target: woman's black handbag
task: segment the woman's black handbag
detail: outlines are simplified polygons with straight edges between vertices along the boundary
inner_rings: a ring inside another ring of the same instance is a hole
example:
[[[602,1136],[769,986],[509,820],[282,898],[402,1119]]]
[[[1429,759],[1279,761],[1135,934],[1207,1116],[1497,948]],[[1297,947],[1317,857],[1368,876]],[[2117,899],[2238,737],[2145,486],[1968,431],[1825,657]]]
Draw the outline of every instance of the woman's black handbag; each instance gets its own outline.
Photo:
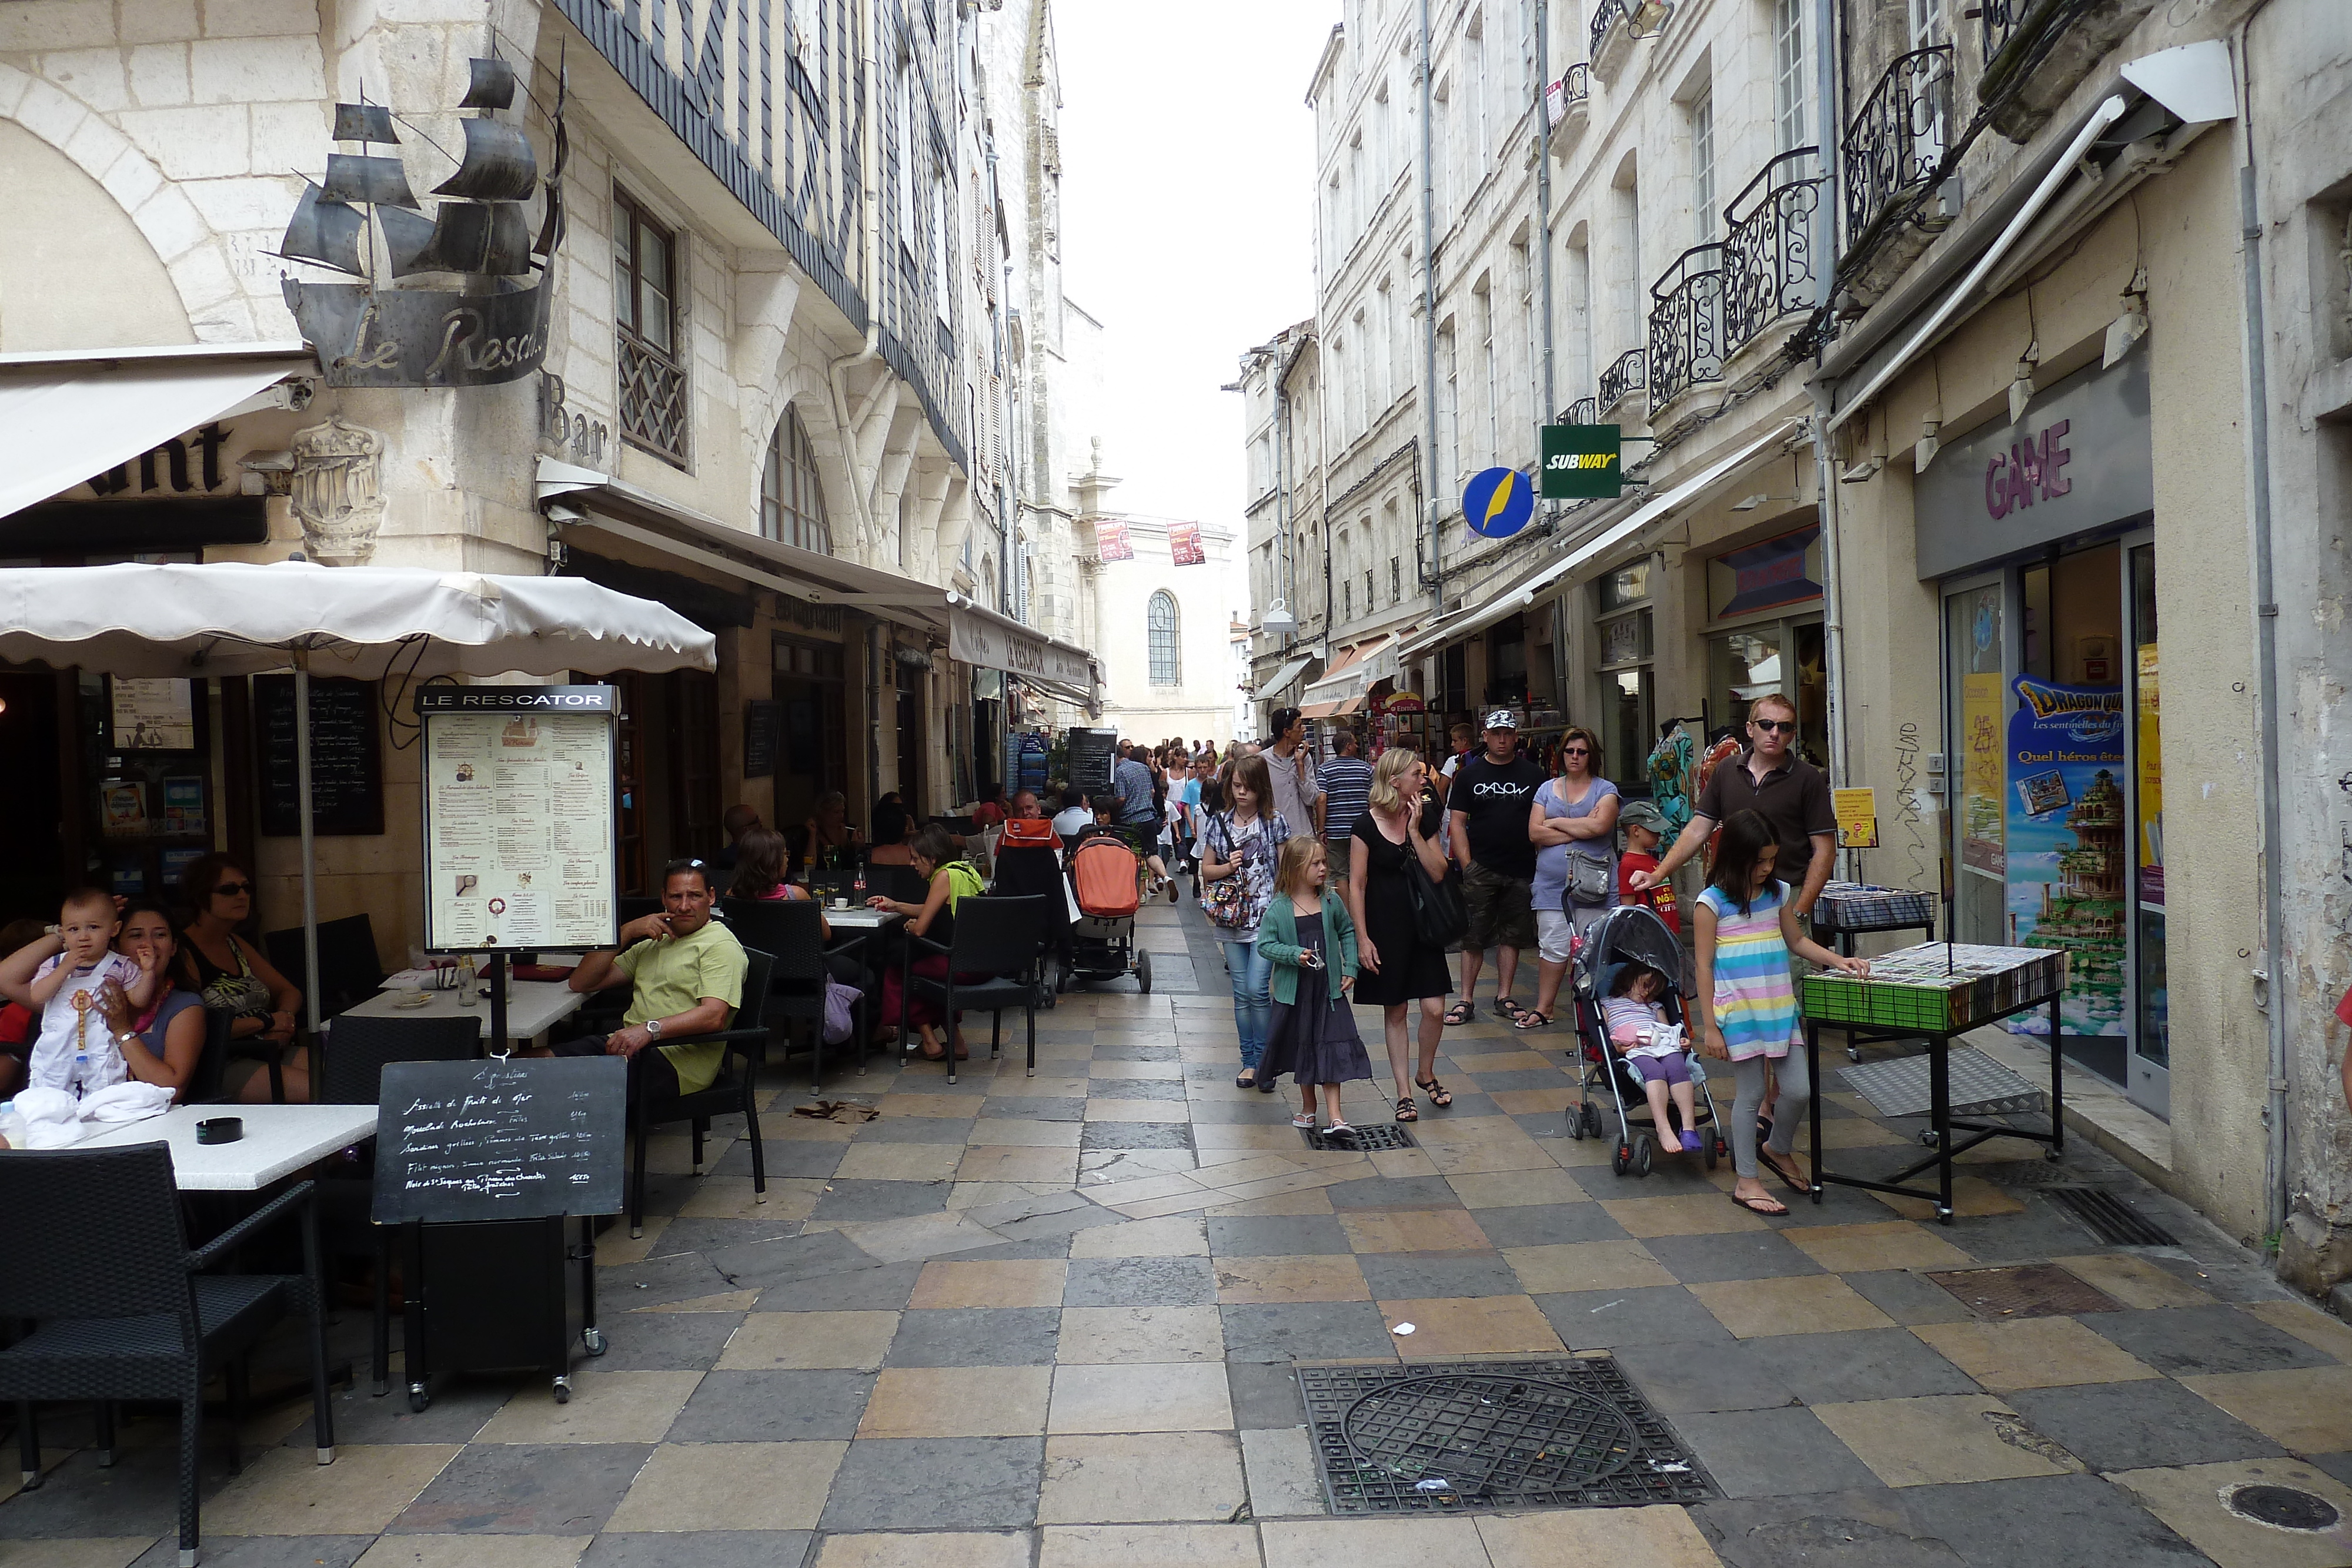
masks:
[[[1406,888],[1412,905],[1416,940],[1422,945],[1443,950],[1461,942],[1467,933],[1468,921],[1458,866],[1450,862],[1443,879],[1432,879],[1417,854],[1409,850],[1405,857]]]

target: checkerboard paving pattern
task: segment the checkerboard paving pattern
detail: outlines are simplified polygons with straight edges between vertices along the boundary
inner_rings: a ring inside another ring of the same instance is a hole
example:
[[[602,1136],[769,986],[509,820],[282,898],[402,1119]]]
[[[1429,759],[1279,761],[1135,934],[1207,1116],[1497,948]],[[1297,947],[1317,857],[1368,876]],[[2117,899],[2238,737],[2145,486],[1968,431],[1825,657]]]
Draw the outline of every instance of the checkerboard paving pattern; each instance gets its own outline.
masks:
[[[1565,1137],[1566,1030],[1518,1033],[1491,1017],[1448,1031],[1438,1071],[1456,1102],[1423,1112],[1411,1150],[1313,1152],[1287,1125],[1294,1098],[1235,1088],[1234,1028],[1216,949],[1195,912],[1154,906],[1141,917],[1163,960],[1153,996],[1126,983],[1066,998],[1040,1018],[1036,1075],[978,1051],[951,1087],[933,1064],[882,1062],[825,1086],[880,1109],[858,1125],[795,1117],[801,1067],[778,1071],[763,1117],[770,1193],[755,1202],[741,1130],[722,1125],[698,1177],[683,1135],[658,1141],[646,1234],[603,1239],[600,1310],[611,1353],[576,1364],[574,1400],[556,1406],[544,1382],[456,1381],[422,1415],[360,1389],[338,1394],[338,1462],[317,1468],[300,1402],[255,1418],[241,1474],[211,1458],[204,1524],[208,1562],[247,1568],[1560,1568],[1590,1563],[2054,1565],[2352,1564],[2352,1541],[2284,1536],[2228,1515],[2219,1498],[2243,1479],[2302,1486],[2352,1510],[2352,1330],[2283,1294],[2249,1257],[2187,1213],[2167,1210],[2183,1249],[2107,1249],[2034,1193],[1991,1186],[1949,1228],[1849,1188],[1767,1219],[1728,1201],[1729,1173],[1664,1156],[1646,1180],[1612,1175],[1608,1145]],[[1402,1519],[1326,1519],[1291,1365],[1294,1361],[1539,1355],[1607,1351],[1700,1457],[1723,1496],[1695,1507]],[[100,1469],[81,1414],[50,1414],[43,1487],[0,1482],[0,1568],[108,1568],[171,1563],[173,1427],[130,1422],[120,1463]],[[2052,1263],[2103,1291],[2117,1310],[2056,1318],[1979,1319],[1928,1273],[2019,1262]],[[1838,1168],[1892,1169],[1913,1154],[1912,1130],[1832,1092],[1824,1140]],[[1386,1119],[1386,1081],[1349,1090],[1350,1116]],[[338,1331],[358,1349],[364,1314],[346,1312]],[[1980,1157],[2013,1161],[2032,1150],[1996,1142]]]

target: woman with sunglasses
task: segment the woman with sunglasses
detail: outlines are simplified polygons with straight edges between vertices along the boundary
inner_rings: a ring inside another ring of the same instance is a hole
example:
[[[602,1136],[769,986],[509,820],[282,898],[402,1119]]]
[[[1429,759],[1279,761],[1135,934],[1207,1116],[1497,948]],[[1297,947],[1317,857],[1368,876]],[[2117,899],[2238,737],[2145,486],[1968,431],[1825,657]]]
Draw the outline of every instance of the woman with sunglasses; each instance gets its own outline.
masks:
[[[309,1083],[302,1054],[293,1049],[301,995],[236,928],[250,921],[253,912],[254,878],[224,853],[205,854],[188,867],[180,884],[191,915],[180,949],[178,983],[200,994],[208,1011],[228,1015],[232,1056],[223,1078],[224,1092],[246,1103],[267,1102],[272,1090],[266,1066],[270,1056],[279,1055],[287,1101],[308,1102]]]
[[[1557,777],[1538,787],[1531,801],[1528,833],[1538,852],[1531,898],[1537,925],[1539,970],[1537,1008],[1514,1021],[1522,1030],[1548,1026],[1572,956],[1573,939],[1617,901],[1614,836],[1620,802],[1615,785],[1600,775],[1602,749],[1592,732],[1579,727],[1567,729],[1560,742]]]

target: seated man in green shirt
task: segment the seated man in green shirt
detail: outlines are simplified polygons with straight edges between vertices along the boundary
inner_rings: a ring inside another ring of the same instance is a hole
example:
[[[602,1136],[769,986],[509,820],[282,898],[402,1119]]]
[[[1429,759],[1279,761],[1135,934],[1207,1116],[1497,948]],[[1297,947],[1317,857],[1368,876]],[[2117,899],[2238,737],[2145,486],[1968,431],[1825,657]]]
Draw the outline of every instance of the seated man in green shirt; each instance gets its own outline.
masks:
[[[568,982],[574,992],[592,992],[627,984],[633,990],[622,1030],[554,1045],[550,1053],[557,1056],[618,1055],[627,1059],[632,1078],[650,1075],[644,1087],[656,1100],[699,1092],[714,1082],[722,1057],[721,1042],[667,1046],[663,1041],[725,1030],[740,1002],[747,965],[744,950],[731,930],[712,919],[712,895],[704,862],[680,859],[664,867],[663,912],[630,922],[619,931],[619,950],[590,952],[574,970]]]

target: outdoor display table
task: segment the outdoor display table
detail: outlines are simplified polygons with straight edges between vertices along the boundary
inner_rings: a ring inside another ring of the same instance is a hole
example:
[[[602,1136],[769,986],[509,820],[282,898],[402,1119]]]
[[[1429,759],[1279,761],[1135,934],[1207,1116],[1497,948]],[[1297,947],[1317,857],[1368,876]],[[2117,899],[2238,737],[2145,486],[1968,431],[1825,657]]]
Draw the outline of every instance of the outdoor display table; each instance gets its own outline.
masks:
[[[520,1044],[540,1046],[553,1025],[579,1011],[587,999],[586,994],[572,991],[565,982],[509,980],[507,986],[508,1037]],[[350,1015],[393,1019],[456,1018],[474,1014],[485,1040],[490,1038],[493,1010],[487,998],[478,998],[473,1009],[460,1009],[457,990],[385,989],[347,1010]],[[420,994],[428,999],[420,1006],[407,1000]]]
[[[1821,1202],[1825,1182],[1927,1199],[1946,1225],[1953,1219],[1953,1159],[1994,1136],[2020,1137],[2048,1144],[2050,1160],[2063,1154],[2063,1054],[2059,1050],[2060,1000],[2066,985],[2066,955],[2043,949],[1928,943],[1874,959],[1867,980],[1828,970],[1808,974],[1801,984],[1807,1060],[1815,1087],[1811,1111],[1814,1202]],[[1832,1174],[1823,1166],[1820,1032],[1824,1026],[1843,1027],[1855,1042],[1920,1039],[1924,1053],[1842,1070],[1841,1076],[1885,1116],[1927,1115],[1930,1126],[1920,1134],[1937,1152],[1879,1180]],[[1971,1048],[1953,1049],[1955,1036],[2045,1006],[2051,1027],[2051,1082],[2046,1104],[2052,1129],[2045,1134],[1974,1119],[2042,1109],[2042,1098],[2034,1085]],[[1934,1189],[1905,1185],[1932,1166],[1938,1174]],[[1956,1145],[1955,1131],[1974,1134]]]
[[[1826,883],[1810,916],[1815,939],[1833,943],[1838,953],[1848,957],[1854,956],[1854,936],[1864,934],[1919,930],[1931,944],[1935,936],[1935,898],[1925,893],[1832,880]],[[1849,1042],[1848,1059],[1859,1062],[1862,1054],[1859,1043]]]
[[[262,1104],[178,1106],[156,1117],[106,1127],[71,1146],[78,1148],[119,1147],[160,1141],[169,1145],[177,1186],[184,1191],[257,1192],[337,1150],[370,1140],[375,1134],[377,1112],[373,1105]],[[238,1117],[244,1122],[244,1137],[229,1144],[201,1145],[196,1142],[196,1123],[221,1117]]]

